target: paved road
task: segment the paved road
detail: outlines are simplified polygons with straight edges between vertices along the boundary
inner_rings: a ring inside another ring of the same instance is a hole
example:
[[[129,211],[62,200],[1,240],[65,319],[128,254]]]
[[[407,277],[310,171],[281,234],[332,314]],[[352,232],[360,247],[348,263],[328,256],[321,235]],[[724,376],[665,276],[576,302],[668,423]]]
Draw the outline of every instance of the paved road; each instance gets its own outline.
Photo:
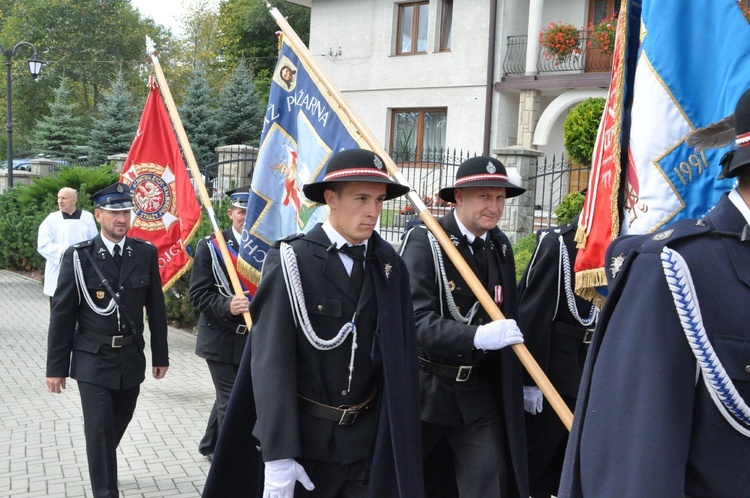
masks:
[[[46,336],[49,317],[49,300],[42,292],[42,285],[36,281],[0,269],[0,497],[91,497],[79,395],[75,381],[70,381],[62,395],[52,395],[45,387]],[[142,386],[135,415],[118,449],[119,477],[121,496],[147,498],[183,496],[199,498],[210,465],[197,449],[214,396],[213,387],[205,361],[194,354],[195,338],[192,334],[169,328],[170,368],[164,380],[156,381],[149,374]]]

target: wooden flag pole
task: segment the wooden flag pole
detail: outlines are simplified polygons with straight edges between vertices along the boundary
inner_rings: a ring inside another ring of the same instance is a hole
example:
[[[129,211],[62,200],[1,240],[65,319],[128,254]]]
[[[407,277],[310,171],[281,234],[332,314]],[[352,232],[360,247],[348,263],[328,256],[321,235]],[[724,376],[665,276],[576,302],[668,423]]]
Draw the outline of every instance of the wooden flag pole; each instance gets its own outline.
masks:
[[[505,318],[502,313],[448,237],[440,225],[387,153],[362,121],[348,106],[344,98],[313,57],[307,48],[277,9],[266,1],[266,5],[289,42],[295,49],[306,65],[312,68],[317,77],[335,101],[341,111],[345,113],[371,150],[383,158],[388,171],[399,184],[410,187],[407,197],[419,213],[421,219],[437,239],[445,253],[465,280],[491,318],[497,320]],[[512,349],[542,392],[565,426],[569,431],[572,425],[573,416],[569,409],[524,344],[514,344]]]
[[[243,297],[244,293],[227,247],[225,238],[217,222],[210,197],[206,189],[199,169],[174,102],[156,53],[150,53],[150,58],[154,66],[155,75],[163,98],[178,139],[192,176],[194,183],[197,187],[201,202],[209,217],[226,268],[236,296]],[[248,331],[253,323],[249,312],[245,311],[243,315]]]

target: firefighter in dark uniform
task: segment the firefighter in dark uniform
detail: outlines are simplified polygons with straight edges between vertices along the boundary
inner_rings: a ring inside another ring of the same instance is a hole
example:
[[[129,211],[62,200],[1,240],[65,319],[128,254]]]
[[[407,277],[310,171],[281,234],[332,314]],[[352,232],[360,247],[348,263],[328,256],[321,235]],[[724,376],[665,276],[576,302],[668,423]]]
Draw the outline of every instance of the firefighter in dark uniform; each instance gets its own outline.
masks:
[[[491,321],[464,280],[424,225],[418,225],[405,234],[401,252],[409,270],[418,338],[422,410],[423,450],[426,457],[437,447],[447,443],[453,456],[458,494],[463,497],[528,496],[522,366],[509,346],[523,341],[523,337],[514,320],[518,312],[514,256],[509,239],[497,226],[505,205],[505,199],[522,194],[525,190],[509,182],[504,165],[495,158],[481,156],[467,160],[459,166],[454,186],[442,189],[439,194],[442,199],[455,205],[455,209],[438,221],[461,254],[508,319]],[[425,471],[428,480],[443,472],[426,466]]]
[[[559,497],[656,497],[750,497],[750,294],[750,90],[741,97],[734,112],[737,148],[723,158],[721,176],[739,179],[736,187],[722,196],[716,206],[700,219],[681,219],[652,234],[617,238],[607,250],[608,296],[599,319],[585,367],[561,481]]]
[[[328,205],[331,217],[308,232],[279,240],[265,258],[259,289],[249,305],[253,321],[250,346],[246,349],[203,496],[246,496],[255,494],[242,471],[248,452],[254,451],[246,422],[233,414],[246,412],[253,390],[258,419],[253,432],[260,442],[265,468],[264,496],[423,497],[415,333],[407,271],[396,251],[374,231],[384,201],[405,194],[408,188],[390,181],[382,159],[371,151],[357,149],[338,152],[328,161],[323,180],[303,186],[304,196],[317,203]],[[223,465],[224,451],[232,456]],[[252,391],[246,384],[252,377]]]
[[[167,322],[156,248],[148,242],[127,237],[133,204],[128,186],[118,182],[89,197],[96,204],[95,217],[101,228],[100,234],[92,239],[72,246],[66,250],[63,258],[56,292],[53,298],[48,337],[46,380],[50,392],[59,393],[65,388],[67,376],[77,380],[81,398],[88,463],[93,495],[97,497],[118,497],[116,449],[134,413],[141,383],[145,380],[146,361],[143,317],[145,308],[149,323],[153,378],[162,379],[168,368]]]
[[[574,294],[575,276],[573,269],[577,249],[574,239],[579,222],[577,218],[572,223],[538,232],[536,249],[519,283],[519,325],[524,334],[526,345],[570,409],[574,409],[588,346],[592,338],[598,309],[594,304]],[[568,431],[553,409],[538,410],[533,406],[527,406],[526,421],[530,491],[532,497],[547,497],[557,494],[568,435]],[[525,384],[530,387],[533,383],[528,377]]]
[[[192,304],[200,313],[195,353],[205,359],[215,388],[216,397],[209,417],[205,434],[199,444],[199,452],[211,460],[242,355],[248,337],[246,324],[242,314],[248,310],[249,302],[248,297],[236,295],[230,281],[223,258],[214,236],[210,235],[201,240],[197,246],[190,279],[189,296]],[[232,226],[222,232],[229,252],[236,258],[244,225],[249,193],[249,185],[225,192],[230,198],[231,205],[227,210]],[[237,263],[229,262],[236,267]]]

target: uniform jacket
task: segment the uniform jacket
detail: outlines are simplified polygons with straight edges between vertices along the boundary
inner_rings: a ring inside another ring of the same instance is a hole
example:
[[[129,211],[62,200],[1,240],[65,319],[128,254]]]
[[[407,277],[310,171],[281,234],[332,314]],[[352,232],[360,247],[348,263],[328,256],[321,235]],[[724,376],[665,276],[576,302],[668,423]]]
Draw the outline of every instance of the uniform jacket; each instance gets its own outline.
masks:
[[[574,294],[575,280],[573,265],[577,251],[574,239],[578,223],[574,222],[563,226],[539,231],[537,247],[519,284],[519,326],[524,334],[525,344],[570,409],[574,408],[588,347],[583,341],[587,334],[589,342],[594,325],[593,304]],[[569,433],[553,409],[548,405],[537,415],[526,414],[529,475],[532,495],[556,495],[563,463],[564,451]],[[535,385],[527,373],[524,385]]]
[[[196,354],[201,357],[222,363],[239,364],[248,337],[247,330],[241,326],[246,324],[243,315],[232,315],[230,309],[231,297],[224,296],[220,291],[213,272],[211,250],[212,235],[203,239],[198,243],[191,274],[189,296],[192,304],[200,313],[196,346]],[[239,247],[231,228],[222,232],[227,245],[237,251]],[[219,263],[224,274],[227,275],[226,267],[223,261]]]
[[[750,402],[750,374],[746,368],[750,359],[750,244],[736,237],[747,223],[725,194],[713,210],[700,220],[681,220],[655,234],[617,239],[608,248],[606,260],[610,290],[589,352],[568,447],[559,497],[629,497],[733,497],[750,496],[750,438],[738,434],[722,416],[710,398],[702,376],[697,377],[697,361],[690,348],[663,271],[659,253],[665,245],[683,256],[690,270],[706,333],[719,359],[745,403]]]
[[[53,296],[56,288],[61,262],[65,249],[72,245],[92,238],[97,235],[97,228],[92,213],[79,209],[81,218],[75,219],[65,219],[61,211],[50,213],[40,225],[38,232],[37,250],[45,258],[44,295]]]
[[[57,290],[53,299],[48,337],[48,350],[46,376],[51,377],[71,377],[77,380],[100,385],[109,389],[129,389],[143,382],[145,377],[146,361],[144,353],[145,340],[141,334],[132,344],[116,349],[80,334],[80,330],[91,330],[99,334],[114,336],[132,334],[131,326],[123,315],[118,322],[117,311],[105,317],[93,311],[81,293],[86,292],[96,306],[105,307],[112,299],[83,251],[89,252],[100,270],[120,296],[139,333],[143,331],[144,306],[149,319],[152,361],[153,366],[168,366],[167,326],[165,305],[155,247],[146,241],[126,237],[120,271],[99,235],[92,239],[70,247],[64,254]],[[78,282],[73,267],[73,253],[79,251],[84,284],[79,295]]]
[[[583,337],[587,328],[593,328],[593,324],[587,327],[578,319],[589,320],[593,304],[576,295],[567,295],[566,288],[574,289],[574,276],[573,265],[577,251],[574,239],[577,222],[538,232],[538,244],[533,256],[519,284],[519,325],[524,335],[526,346],[561,395],[576,399],[587,349],[582,339],[569,335],[576,331]],[[563,257],[566,258],[571,277],[566,287]],[[578,317],[571,314],[570,302],[571,298]],[[561,249],[564,244],[565,252]]]
[[[443,291],[439,291],[438,279],[427,230],[423,225],[418,225],[406,234],[401,250],[402,255],[409,269],[420,356],[434,363],[445,365],[479,365],[464,383],[420,372],[420,380],[423,421],[446,426],[458,426],[470,423],[487,414],[493,409],[500,408],[507,432],[504,436],[508,443],[519,494],[528,497],[522,382],[522,366],[511,348],[485,352],[475,350],[473,344],[477,326],[491,321],[487,313],[480,307],[471,324],[462,324],[451,318]],[[496,296],[496,285],[502,285],[502,302],[500,308],[506,318],[516,318],[518,313],[514,258],[509,240],[498,228],[489,232],[489,273],[487,289],[491,296]],[[442,256],[455,303],[462,315],[466,315],[477,299],[447,256]],[[455,220],[455,213],[451,212],[438,221],[473,271],[477,271],[473,255]]]
[[[351,336],[338,348],[326,351],[315,350],[295,323],[282,273],[278,248],[271,249],[266,257],[259,288],[251,304],[253,322],[251,342],[247,346],[216,449],[204,496],[237,496],[240,490],[248,494],[252,485],[242,473],[250,449],[247,419],[236,416],[238,412],[246,414],[249,407],[248,388],[253,387],[258,419],[253,431],[260,441],[264,460],[302,457],[347,463],[370,457],[370,496],[423,496],[416,353],[416,345],[407,273],[402,261],[391,247],[375,233],[369,242],[364,295],[368,305],[357,320],[358,336],[352,392],[344,397],[341,392],[347,385]],[[288,240],[296,253],[307,311],[314,330],[322,339],[332,338],[353,315],[357,305],[352,284],[336,250],[326,250],[332,245],[319,224],[307,234]],[[359,417],[353,425],[343,426],[302,413],[297,408],[298,394],[327,405],[355,404],[365,400],[375,381],[379,392],[379,404]]]

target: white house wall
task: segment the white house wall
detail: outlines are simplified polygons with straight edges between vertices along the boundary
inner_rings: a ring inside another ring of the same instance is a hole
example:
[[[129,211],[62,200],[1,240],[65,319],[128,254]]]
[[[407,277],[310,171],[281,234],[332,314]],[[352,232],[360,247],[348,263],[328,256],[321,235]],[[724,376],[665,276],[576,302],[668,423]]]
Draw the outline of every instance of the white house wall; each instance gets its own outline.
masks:
[[[436,45],[439,35],[438,0],[430,0],[428,54],[393,56],[396,30],[396,3],[391,0],[314,0],[311,12],[311,29],[310,50],[353,108],[383,145],[388,146],[391,109],[413,107],[447,107],[446,145],[451,148],[481,152],[483,144],[487,52],[490,0],[454,0],[452,51],[440,53]],[[501,134],[514,136],[518,105],[510,101],[499,106],[513,124]]]

